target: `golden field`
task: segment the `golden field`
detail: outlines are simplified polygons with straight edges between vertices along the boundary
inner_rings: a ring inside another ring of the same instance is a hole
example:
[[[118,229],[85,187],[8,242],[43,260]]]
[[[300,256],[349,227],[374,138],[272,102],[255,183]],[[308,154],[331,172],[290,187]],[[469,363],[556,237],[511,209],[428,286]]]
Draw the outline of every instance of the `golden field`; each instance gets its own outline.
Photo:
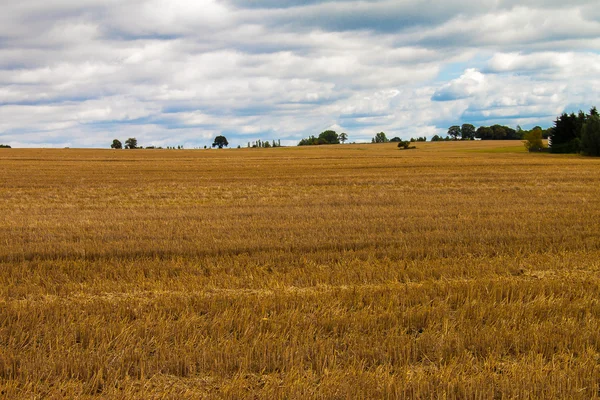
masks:
[[[417,143],[417,150],[399,151],[394,144],[223,150],[79,150],[1,149],[0,157],[0,398],[116,398],[397,399],[479,399],[600,398],[600,160],[569,155],[528,154],[520,142]]]

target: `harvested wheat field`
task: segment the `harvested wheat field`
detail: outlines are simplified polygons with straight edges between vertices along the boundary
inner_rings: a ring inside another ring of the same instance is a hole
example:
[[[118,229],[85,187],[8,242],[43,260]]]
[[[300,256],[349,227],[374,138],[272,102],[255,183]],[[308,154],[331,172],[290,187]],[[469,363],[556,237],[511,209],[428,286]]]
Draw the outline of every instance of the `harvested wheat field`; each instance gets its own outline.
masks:
[[[260,149],[202,150],[0,150],[0,398],[210,398],[305,399],[418,398],[477,399],[600,398],[600,159],[525,152],[521,142],[418,143],[416,150],[401,151],[393,144]]]

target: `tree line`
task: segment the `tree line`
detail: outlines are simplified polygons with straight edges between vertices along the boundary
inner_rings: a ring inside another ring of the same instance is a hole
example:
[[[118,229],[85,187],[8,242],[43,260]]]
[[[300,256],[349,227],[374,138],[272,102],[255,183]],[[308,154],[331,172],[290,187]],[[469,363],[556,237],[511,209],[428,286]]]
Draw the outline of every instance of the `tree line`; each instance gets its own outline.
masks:
[[[119,139],[114,139],[110,147],[113,149],[144,149],[144,146],[139,146],[136,138],[128,138],[124,145]],[[184,149],[183,145],[176,146],[178,147],[170,146],[165,147],[168,149]],[[163,149],[163,147],[157,146],[147,146],[146,149]]]
[[[114,139],[110,147],[113,149],[144,149],[143,146],[139,146],[136,138],[128,138],[124,145],[119,139]],[[266,140],[258,140],[251,143],[248,141],[248,148],[262,148],[281,147],[281,140],[264,141]],[[221,149],[230,145],[226,137],[222,135],[219,135],[215,137],[211,146]],[[166,149],[184,149],[183,145],[176,146],[178,147],[167,146]],[[147,146],[145,149],[163,149],[163,147],[151,146]],[[203,149],[207,149],[206,144]],[[238,149],[242,147],[238,145]]]
[[[312,135],[307,138],[301,139],[297,146],[315,145],[336,144],[344,143],[348,140],[348,135],[344,132],[339,134],[335,131],[331,130],[327,130],[320,133],[318,137]]]
[[[175,150],[173,149],[184,150],[184,145],[172,146],[168,146],[164,148],[161,146],[152,146],[154,145],[144,147],[139,145],[136,138],[128,138],[124,144],[118,139],[114,139],[110,147],[113,149],[162,149]],[[213,143],[213,147],[217,146],[218,144]],[[204,146],[205,150],[208,146]],[[218,137],[214,140],[216,141]]]
[[[569,114],[564,113],[557,118],[553,127],[546,129],[537,126],[530,130],[526,131],[519,126],[515,129],[503,125],[481,126],[477,129],[471,124],[455,125],[448,128],[448,134],[445,138],[435,134],[430,141],[467,140],[525,140],[525,146],[531,151],[544,151],[543,139],[549,139],[551,153],[580,153],[593,156],[600,156],[600,116],[595,106],[587,114],[580,110],[578,114],[573,113]],[[298,146],[336,144],[345,143],[348,139],[347,133],[343,132],[339,134],[333,130],[325,130],[316,137],[312,135],[299,141]],[[426,137],[411,138],[410,141],[404,141],[397,136],[389,140],[384,132],[379,132],[371,139],[371,143],[377,143],[398,142],[400,148],[409,148],[408,143],[426,141]],[[114,139],[111,145],[112,149],[141,149],[136,138],[128,138],[123,145],[118,139]],[[259,140],[252,142],[248,142],[248,148],[269,148],[282,146],[280,141]],[[212,147],[225,148],[230,144],[225,136],[219,135],[213,140]],[[6,145],[0,145],[0,148],[11,148]],[[146,149],[161,147],[150,146]],[[183,149],[183,145],[176,148]],[[166,147],[170,149],[176,147]]]
[[[550,151],[553,153],[581,153],[585,155],[596,156],[600,156],[600,116],[596,107],[592,107],[587,114],[580,110],[578,114],[572,113],[570,114],[564,113],[555,120],[550,139]]]
[[[455,125],[448,128],[448,134],[445,138],[438,135],[432,137],[431,141],[462,140],[472,140],[476,139],[485,140],[522,140],[529,131],[525,131],[518,125],[516,129],[506,126],[497,124],[490,126],[481,126],[476,129],[474,125],[470,124],[464,124],[461,126]],[[538,126],[532,129],[541,130],[543,138],[548,138],[551,133],[549,129],[545,130]]]
[[[268,140],[262,140],[258,139],[258,140],[252,142],[248,142],[247,145],[248,148],[270,148],[281,147],[281,141],[279,140],[275,141],[275,140],[270,141]]]
[[[537,126],[530,130],[524,130],[519,126],[515,129],[497,124],[489,127],[482,126],[477,129],[471,124],[467,124],[451,126],[448,130],[448,135],[445,139],[435,134],[431,141],[448,140],[471,140],[475,138],[483,140],[520,140],[525,139],[525,147],[530,151],[541,151],[545,149],[542,139],[548,139],[550,153],[579,153],[591,156],[600,156],[600,116],[596,107],[592,107],[588,114],[580,110],[578,113],[564,113],[557,117],[552,127],[545,129]]]
[[[344,144],[348,139],[347,133],[343,132],[339,134],[335,131],[331,130],[322,131],[316,138],[313,134],[307,138],[301,139],[297,146],[315,145],[338,144]],[[371,139],[371,143],[403,142],[401,138],[397,137],[390,139],[389,140],[385,132],[379,132]],[[419,137],[415,138],[411,138],[409,142],[415,142],[426,141],[426,137]]]

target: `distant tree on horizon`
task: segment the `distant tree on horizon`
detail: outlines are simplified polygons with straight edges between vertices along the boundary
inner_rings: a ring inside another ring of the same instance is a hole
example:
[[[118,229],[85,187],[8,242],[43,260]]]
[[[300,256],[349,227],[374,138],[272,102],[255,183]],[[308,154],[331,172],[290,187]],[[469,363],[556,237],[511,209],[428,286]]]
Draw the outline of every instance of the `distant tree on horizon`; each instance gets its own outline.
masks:
[[[123,148],[122,144],[118,139],[114,139],[111,145],[111,148],[114,149],[121,149]]]
[[[372,139],[372,143],[385,143],[389,142],[389,140],[384,132],[380,132],[375,135],[376,136]]]
[[[136,138],[128,138],[125,142],[125,149],[137,149],[138,147],[138,143]]]
[[[224,148],[222,147],[227,147],[229,144],[225,136],[221,135],[220,135],[216,137],[215,138],[213,142],[212,147],[217,147],[220,149]]]
[[[320,133],[318,137],[312,135],[307,138],[299,140],[298,146],[313,145],[338,144],[340,143],[340,138],[336,131],[331,130],[327,130]]]
[[[318,138],[319,139],[325,142],[325,144],[338,144],[340,143],[339,136],[336,132],[336,131],[331,130],[322,131]]]
[[[471,124],[463,124],[460,130],[461,132],[461,138],[464,140],[474,140],[475,136],[476,130],[475,126]]]
[[[348,136],[347,133],[343,132],[339,134],[339,141],[343,144],[348,140]]]
[[[461,127],[457,125],[453,125],[455,126],[451,126],[448,130],[448,135],[454,139],[452,140],[456,140],[462,135],[461,131]]]

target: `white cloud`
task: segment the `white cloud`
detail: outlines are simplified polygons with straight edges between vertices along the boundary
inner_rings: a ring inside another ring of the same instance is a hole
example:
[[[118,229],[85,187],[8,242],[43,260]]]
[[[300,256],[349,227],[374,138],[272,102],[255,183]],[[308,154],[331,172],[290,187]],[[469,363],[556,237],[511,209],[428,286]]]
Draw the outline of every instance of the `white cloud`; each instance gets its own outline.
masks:
[[[486,90],[486,79],[485,75],[475,69],[467,69],[464,74],[458,78],[451,81],[444,85],[434,93],[433,98],[434,100],[445,101],[461,99],[480,94]]]
[[[107,147],[114,137],[125,138],[136,135],[141,144],[199,146],[208,143],[213,135],[225,132],[233,145],[257,139],[284,139],[285,144],[333,126],[349,133],[351,141],[368,141],[378,130],[405,137],[446,132],[447,125],[469,121],[538,124],[549,124],[555,115],[567,107],[589,107],[595,102],[600,73],[600,19],[595,2],[587,1],[534,0],[525,6],[515,0],[468,2],[454,0],[441,3],[426,0],[404,1],[330,1],[256,0],[251,2],[204,0],[52,1],[31,0],[4,4],[0,21],[0,144]]]

